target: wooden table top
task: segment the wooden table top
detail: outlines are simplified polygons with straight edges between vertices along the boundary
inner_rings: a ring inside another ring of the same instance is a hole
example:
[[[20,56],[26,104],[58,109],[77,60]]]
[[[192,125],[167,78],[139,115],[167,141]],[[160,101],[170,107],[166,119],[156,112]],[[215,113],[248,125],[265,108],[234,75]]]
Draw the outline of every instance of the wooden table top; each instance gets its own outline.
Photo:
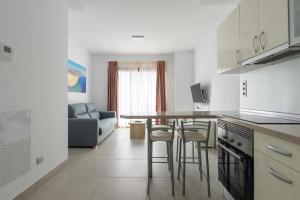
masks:
[[[222,118],[222,114],[221,112],[213,111],[171,111],[173,112],[167,111],[169,112],[161,112],[143,113],[144,112],[139,113],[135,113],[121,114],[120,117],[126,119],[175,119],[194,118]]]

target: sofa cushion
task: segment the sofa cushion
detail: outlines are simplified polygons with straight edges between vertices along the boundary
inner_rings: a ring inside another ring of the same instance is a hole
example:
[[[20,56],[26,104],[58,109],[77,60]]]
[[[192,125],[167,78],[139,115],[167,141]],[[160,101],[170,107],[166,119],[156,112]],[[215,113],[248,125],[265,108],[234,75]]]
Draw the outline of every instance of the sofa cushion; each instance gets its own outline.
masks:
[[[89,114],[88,113],[85,113],[77,115],[76,119],[77,118],[84,119],[90,119],[91,118]]]
[[[94,103],[87,103],[85,104],[86,108],[86,109],[88,113],[95,112],[96,111],[96,107]]]
[[[95,119],[100,119],[100,115],[99,112],[91,112],[89,113],[90,117],[90,118]]]
[[[101,121],[103,119],[112,118],[116,118],[116,112],[114,111],[99,111]]]
[[[96,119],[100,119],[100,115],[98,111],[97,112],[96,107],[94,103],[89,103],[85,104],[88,114],[89,112],[90,118]]]
[[[90,118],[90,117],[87,112],[85,104],[79,103],[77,104],[72,104],[68,105],[68,117],[71,118]]]
[[[104,134],[106,134],[114,129],[116,125],[117,119],[115,118],[107,118],[109,119],[105,119],[99,120],[98,124],[99,130],[99,135]]]

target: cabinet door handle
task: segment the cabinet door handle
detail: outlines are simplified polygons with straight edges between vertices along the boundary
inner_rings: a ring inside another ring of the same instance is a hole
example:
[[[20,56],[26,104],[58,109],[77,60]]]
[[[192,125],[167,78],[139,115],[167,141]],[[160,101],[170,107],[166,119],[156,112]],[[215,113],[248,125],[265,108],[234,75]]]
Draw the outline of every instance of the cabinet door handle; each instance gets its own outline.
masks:
[[[252,47],[253,53],[256,54],[258,53],[258,49],[256,48],[255,47],[255,42],[257,41],[258,37],[259,36],[255,35],[252,42],[253,46]]]
[[[293,181],[286,177],[270,167],[268,167],[268,170],[271,175],[272,173],[272,175],[280,180],[289,184],[292,184],[293,182]]]
[[[269,149],[272,151],[285,156],[289,157],[293,156],[291,155],[293,154],[285,150],[279,148],[270,144],[268,144],[267,147]]]
[[[264,31],[262,31],[259,37],[259,45],[262,51],[264,51],[266,46],[266,35]],[[264,40],[264,45],[261,43],[263,43],[262,40]]]
[[[241,58],[239,57],[241,57],[240,54],[240,50],[236,50],[235,57],[236,62],[239,66]]]

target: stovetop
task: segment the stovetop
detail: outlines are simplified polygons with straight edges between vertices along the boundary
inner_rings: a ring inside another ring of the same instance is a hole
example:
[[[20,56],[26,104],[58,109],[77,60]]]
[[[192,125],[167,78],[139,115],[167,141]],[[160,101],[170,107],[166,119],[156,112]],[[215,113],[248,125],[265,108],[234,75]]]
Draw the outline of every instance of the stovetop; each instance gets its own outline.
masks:
[[[260,114],[253,113],[249,112],[243,112],[236,111],[232,112],[229,112],[223,115],[232,118],[241,120],[257,124],[300,124],[300,118],[298,122],[297,119],[285,119],[277,117],[273,117]]]

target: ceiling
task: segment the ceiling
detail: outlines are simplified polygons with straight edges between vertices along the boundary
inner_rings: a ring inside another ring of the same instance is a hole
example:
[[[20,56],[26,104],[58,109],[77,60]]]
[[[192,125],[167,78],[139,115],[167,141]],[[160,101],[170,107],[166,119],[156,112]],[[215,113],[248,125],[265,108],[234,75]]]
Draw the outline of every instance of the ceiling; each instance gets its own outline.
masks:
[[[79,42],[81,46],[85,48],[91,53],[131,53],[148,54],[169,53],[177,51],[194,49],[205,35],[221,21],[232,9],[237,4],[237,0],[68,0],[69,6],[69,37]],[[142,42],[132,41],[131,35],[144,35],[146,39]]]

